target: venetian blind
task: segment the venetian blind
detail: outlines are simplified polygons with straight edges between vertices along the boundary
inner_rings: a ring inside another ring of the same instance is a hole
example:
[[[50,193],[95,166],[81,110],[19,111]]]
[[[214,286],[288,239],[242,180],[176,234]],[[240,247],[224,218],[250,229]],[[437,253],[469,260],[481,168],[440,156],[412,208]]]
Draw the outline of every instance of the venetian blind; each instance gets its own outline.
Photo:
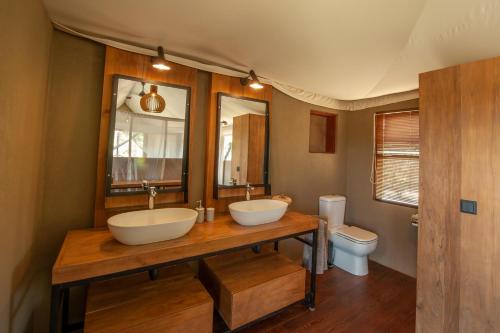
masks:
[[[419,160],[419,115],[418,111],[403,111],[399,112],[381,113],[375,115],[374,184],[374,194],[376,199],[389,202],[414,206],[418,205]]]

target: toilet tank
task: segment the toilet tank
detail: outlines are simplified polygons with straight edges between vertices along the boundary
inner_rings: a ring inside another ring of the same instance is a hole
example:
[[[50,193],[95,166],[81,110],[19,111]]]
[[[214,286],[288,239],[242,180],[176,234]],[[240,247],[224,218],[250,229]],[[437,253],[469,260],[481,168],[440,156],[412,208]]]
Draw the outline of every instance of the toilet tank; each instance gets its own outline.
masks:
[[[320,197],[319,202],[319,216],[323,217],[328,219],[328,227],[343,225],[344,223],[345,206],[346,202],[346,197],[339,195],[325,195]]]

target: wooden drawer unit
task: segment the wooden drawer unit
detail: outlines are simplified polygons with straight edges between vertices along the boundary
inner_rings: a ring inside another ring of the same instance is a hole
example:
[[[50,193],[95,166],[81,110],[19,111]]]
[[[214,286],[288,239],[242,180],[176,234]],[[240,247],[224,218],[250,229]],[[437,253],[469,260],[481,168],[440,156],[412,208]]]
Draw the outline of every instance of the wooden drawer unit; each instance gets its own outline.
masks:
[[[147,273],[142,273],[91,284],[88,291],[86,309],[84,332],[88,333],[141,332],[153,332],[212,333],[213,309],[213,300],[190,268],[185,264],[160,270],[158,279],[151,281]]]
[[[287,258],[273,251],[257,254],[250,251],[243,251],[235,253],[208,258],[201,261],[200,266],[199,277],[214,299],[215,306],[226,323],[231,330],[235,329],[305,298],[305,282],[306,274],[305,269],[293,263]]]

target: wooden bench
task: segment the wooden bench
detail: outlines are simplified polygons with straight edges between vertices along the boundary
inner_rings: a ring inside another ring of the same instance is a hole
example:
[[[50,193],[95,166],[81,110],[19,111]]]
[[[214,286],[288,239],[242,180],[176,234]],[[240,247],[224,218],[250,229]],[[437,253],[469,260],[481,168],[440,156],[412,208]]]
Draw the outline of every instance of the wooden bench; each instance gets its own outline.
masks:
[[[146,332],[212,333],[213,309],[213,300],[187,264],[183,264],[160,270],[157,280],[150,280],[147,272],[91,284],[88,291],[84,329],[84,333]]]
[[[304,268],[293,263],[287,258],[273,251],[267,251],[260,254],[255,254],[249,250],[203,259],[200,264],[199,277],[214,299],[215,306],[229,328],[233,330],[299,301],[305,298],[305,286],[306,272]]]

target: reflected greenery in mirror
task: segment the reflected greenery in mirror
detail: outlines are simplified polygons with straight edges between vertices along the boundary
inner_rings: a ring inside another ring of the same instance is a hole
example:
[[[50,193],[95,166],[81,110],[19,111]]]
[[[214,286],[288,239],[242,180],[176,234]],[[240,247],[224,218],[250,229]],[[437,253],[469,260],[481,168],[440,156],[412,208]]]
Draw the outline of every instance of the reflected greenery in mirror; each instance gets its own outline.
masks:
[[[215,178],[216,184],[215,188],[240,187],[249,184],[256,186],[268,186],[268,128],[269,124],[268,103],[264,101],[245,98],[241,98],[219,93],[218,100],[217,140]]]
[[[107,195],[135,194],[144,192],[142,185],[143,181],[147,180],[151,186],[155,186],[158,192],[186,191],[187,169],[187,142],[189,126],[189,107],[190,89],[186,87],[175,86],[156,82],[147,82],[134,78],[116,75],[113,82],[113,101],[110,118],[110,134],[108,144],[107,179],[106,187]]]

